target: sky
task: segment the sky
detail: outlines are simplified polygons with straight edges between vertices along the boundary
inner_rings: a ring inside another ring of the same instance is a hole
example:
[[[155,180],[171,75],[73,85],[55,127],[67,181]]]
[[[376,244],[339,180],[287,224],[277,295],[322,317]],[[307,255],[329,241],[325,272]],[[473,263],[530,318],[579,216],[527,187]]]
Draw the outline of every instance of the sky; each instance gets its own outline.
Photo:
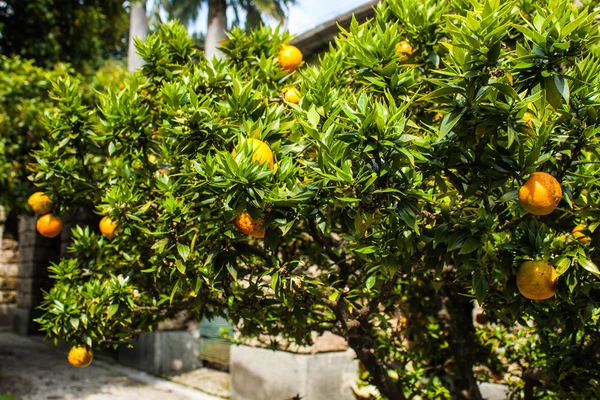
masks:
[[[287,20],[284,27],[288,29],[292,34],[297,35],[309,30],[326,21],[368,2],[370,0],[297,0],[298,4],[290,7],[287,14]],[[207,24],[207,10],[205,8],[201,10],[198,20],[194,24],[194,30],[205,31]],[[276,21],[267,21],[268,24],[276,25]],[[231,20],[233,16],[228,11],[228,19]]]
[[[351,10],[359,6],[368,2],[368,0],[298,0],[298,4],[290,8],[287,19],[287,24],[286,28],[293,34],[299,34],[311,29],[323,22],[331,19],[338,15]]]

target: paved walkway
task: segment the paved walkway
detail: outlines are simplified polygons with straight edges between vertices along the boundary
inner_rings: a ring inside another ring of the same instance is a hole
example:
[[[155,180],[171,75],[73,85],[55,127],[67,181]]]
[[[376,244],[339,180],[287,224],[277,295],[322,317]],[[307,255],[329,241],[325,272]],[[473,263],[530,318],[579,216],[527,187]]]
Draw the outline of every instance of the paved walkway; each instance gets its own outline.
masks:
[[[37,339],[22,337],[5,330],[0,332],[0,395],[11,394],[19,400],[128,400],[132,399],[155,400],[222,400],[194,389],[104,360],[95,359],[89,367],[82,369],[73,368],[68,362],[66,350],[55,348],[48,341],[44,342]]]

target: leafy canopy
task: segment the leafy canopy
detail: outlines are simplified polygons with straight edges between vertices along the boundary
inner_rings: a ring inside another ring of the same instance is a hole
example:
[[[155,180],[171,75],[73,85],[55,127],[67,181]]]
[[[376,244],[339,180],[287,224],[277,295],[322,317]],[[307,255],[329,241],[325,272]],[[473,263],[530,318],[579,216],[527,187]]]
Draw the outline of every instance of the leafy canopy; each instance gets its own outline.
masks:
[[[42,327],[50,336],[96,348],[125,342],[183,308],[207,315],[228,315],[243,336],[287,337],[301,343],[310,341],[312,331],[331,331],[345,337],[369,372],[365,376],[386,398],[454,398],[477,392],[475,382],[503,373],[514,390],[544,398],[597,398],[600,300],[597,229],[599,222],[599,60],[593,50],[599,39],[597,12],[562,1],[439,1],[387,0],[378,6],[376,18],[363,24],[354,21],[316,65],[288,75],[277,64],[278,49],[290,38],[278,30],[264,28],[248,33],[234,29],[222,49],[228,58],[210,61],[198,56],[181,25],[169,22],[137,48],[147,62],[142,74],[130,75],[122,89],[109,88],[95,109],[84,105],[74,82],[61,79],[53,86],[59,112],[47,122],[51,133],[36,153],[32,177],[66,212],[82,206],[113,218],[119,228],[116,239],[101,238],[95,226],[75,228],[70,256],[50,268],[57,284],[45,297]],[[550,216],[536,217],[522,210],[516,192],[533,171],[548,171],[560,181],[564,195],[559,207]],[[560,274],[556,297],[538,303],[519,295],[514,276],[523,260],[549,260]],[[232,150],[247,137],[268,142],[276,157],[275,169],[254,162],[248,148],[232,156]],[[266,219],[266,238],[254,240],[237,231],[231,221],[242,211]],[[471,314],[473,299],[482,305],[492,324],[474,326]],[[299,105],[284,102],[280,95],[286,87],[297,87],[302,95]],[[582,222],[594,239],[587,244],[577,240],[569,232]],[[415,51],[409,57],[396,53],[396,43],[407,40]]]

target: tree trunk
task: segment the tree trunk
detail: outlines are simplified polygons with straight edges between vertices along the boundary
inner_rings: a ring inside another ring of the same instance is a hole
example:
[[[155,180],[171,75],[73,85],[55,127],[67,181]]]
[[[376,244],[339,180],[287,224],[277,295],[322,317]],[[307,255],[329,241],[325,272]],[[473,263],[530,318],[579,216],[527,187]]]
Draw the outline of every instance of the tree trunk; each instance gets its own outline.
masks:
[[[144,41],[148,32],[148,25],[145,1],[140,2],[133,2],[131,6],[130,15],[130,28],[129,33],[128,56],[128,71],[131,72],[141,68],[144,64],[144,60],[142,58],[137,52],[134,45],[134,38],[137,37]]]
[[[460,294],[463,292],[462,288],[455,284],[449,284],[442,288],[441,293],[445,294],[447,303],[442,299],[442,309],[438,315],[446,327],[447,337],[457,369],[460,374],[460,382],[466,398],[470,400],[482,400],[483,398],[473,371],[473,360],[471,356],[475,343],[473,339],[475,335],[472,316],[473,306],[472,300]]]
[[[2,243],[4,235],[4,232],[6,220],[5,210],[3,206],[0,205],[0,258],[2,255],[1,256],[2,248]]]
[[[215,56],[218,58],[222,58],[224,54],[217,50],[220,41],[227,40],[226,32],[227,28],[227,18],[226,13],[227,7],[226,0],[208,0],[208,25],[205,43],[205,53],[206,57],[211,58]]]
[[[364,343],[368,339],[368,332],[366,335],[359,337],[354,337],[348,338],[349,347],[353,349],[357,355],[358,358],[369,372],[372,378],[372,383],[376,386],[380,393],[390,400],[405,400],[406,397],[402,389],[402,384],[399,382],[395,382],[387,375],[387,370],[377,358],[368,344]]]

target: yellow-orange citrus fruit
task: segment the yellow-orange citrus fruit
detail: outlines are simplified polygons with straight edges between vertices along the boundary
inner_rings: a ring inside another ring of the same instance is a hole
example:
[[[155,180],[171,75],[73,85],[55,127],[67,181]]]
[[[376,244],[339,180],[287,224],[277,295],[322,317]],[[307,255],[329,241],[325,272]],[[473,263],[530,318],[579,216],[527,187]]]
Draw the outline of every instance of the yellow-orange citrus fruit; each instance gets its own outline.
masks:
[[[91,363],[93,358],[93,354],[91,350],[89,350],[82,346],[75,346],[70,349],[68,355],[68,359],[69,363],[75,367],[82,368],[89,366]]]
[[[413,54],[413,49],[410,43],[406,41],[402,41],[396,44],[396,52],[395,50],[396,55],[401,55],[405,56],[402,58],[405,58],[410,55]]]
[[[103,217],[99,224],[99,227],[102,234],[106,237],[110,239],[112,239],[116,237],[116,224],[110,217],[106,216],[104,217]]]
[[[35,213],[42,215],[46,214],[50,212],[52,208],[52,203],[48,196],[41,192],[36,192],[30,196],[28,200],[28,204]]]
[[[407,318],[403,316],[402,316],[400,320],[400,328],[403,329],[407,329],[409,326],[409,322]]]
[[[297,89],[294,88],[287,90],[284,95],[285,102],[286,101],[287,101],[291,103],[298,104],[300,100],[300,93]]]
[[[248,235],[258,238],[264,238],[266,229],[263,226],[264,218],[262,217],[255,221],[247,212],[242,212],[234,219],[234,223],[237,228],[242,232]]]
[[[284,45],[281,49],[279,53],[279,64],[282,69],[288,72],[292,72],[296,70],[302,62],[303,56],[301,51],[296,47],[292,45]]]
[[[549,263],[545,261],[525,261],[519,268],[517,272],[517,286],[520,293],[526,298],[534,300],[545,300],[554,296],[557,288],[557,278],[555,268]]]
[[[578,224],[572,231],[572,236],[580,242],[584,244],[587,243],[591,242],[592,238],[589,236],[584,232],[582,232],[588,228],[585,224]]]
[[[521,206],[528,212],[535,215],[546,215],[552,213],[559,203],[562,196],[562,190],[559,182],[550,174],[543,172],[534,172],[519,190],[518,196]]]
[[[433,116],[433,121],[436,122],[440,121],[444,116],[442,113],[436,113],[434,117]]]
[[[53,238],[59,235],[61,232],[63,226],[62,219],[52,214],[46,214],[38,218],[36,225],[37,230],[41,235],[49,238]]]
[[[269,168],[273,168],[274,163],[274,159],[273,154],[269,146],[264,142],[260,140],[252,138],[250,138],[245,141],[252,147],[252,154],[253,152],[252,161],[254,162],[258,162],[261,164],[267,163]],[[237,153],[235,148],[231,154],[235,157]]]

